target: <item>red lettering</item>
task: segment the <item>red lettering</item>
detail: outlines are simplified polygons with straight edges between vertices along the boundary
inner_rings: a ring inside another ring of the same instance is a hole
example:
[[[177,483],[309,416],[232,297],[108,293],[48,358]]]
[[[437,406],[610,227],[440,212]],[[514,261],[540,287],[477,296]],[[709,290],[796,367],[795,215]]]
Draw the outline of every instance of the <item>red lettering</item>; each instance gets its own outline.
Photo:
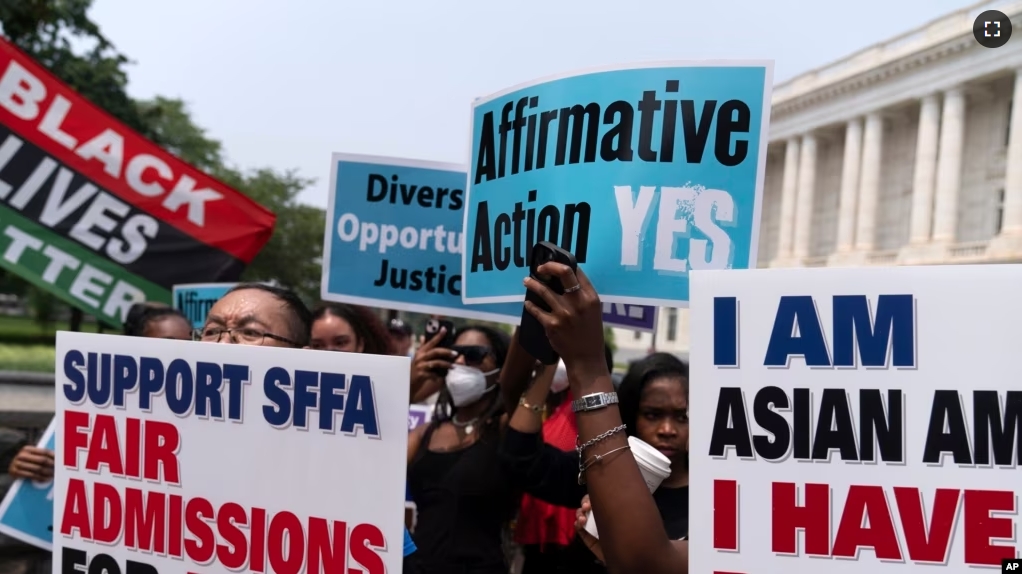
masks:
[[[166,511],[166,498],[165,493],[145,491],[128,487],[125,492],[124,514],[125,518],[125,543],[127,547],[149,552],[156,552],[162,554],[166,552],[166,535],[165,530],[167,522]]]
[[[265,571],[266,547],[266,541],[265,537],[266,529],[266,510],[258,507],[252,509],[252,516],[250,532],[252,537],[251,545],[249,570],[255,572],[261,573]]]
[[[207,564],[211,562],[216,552],[216,539],[212,528],[206,521],[214,518],[214,510],[212,504],[204,498],[193,498],[185,504],[185,526],[195,539],[188,538],[183,542],[186,556],[197,564]]]
[[[328,521],[321,518],[309,518],[308,545],[308,555],[309,559],[308,572],[333,572],[344,573],[347,561],[346,557],[347,527],[346,523],[341,521],[333,521],[333,530],[332,537],[328,525]]]
[[[63,444],[62,443],[63,459],[63,463],[66,468],[78,469],[78,454],[80,450],[87,448],[88,440],[87,432],[89,425],[89,415],[83,412],[67,410],[64,415]],[[86,433],[80,430],[85,429]]]
[[[382,559],[376,551],[386,547],[386,540],[379,528],[371,524],[359,524],[352,529],[349,545],[351,556],[356,562],[364,568],[366,574],[385,574],[385,567]],[[349,568],[348,574],[362,574],[363,570],[356,568]]]
[[[807,555],[830,556],[830,518],[829,514],[830,498],[830,486],[825,484],[808,484],[804,485],[805,499],[805,506],[798,506],[798,489],[795,483],[776,483],[772,483],[772,551],[779,554],[797,555],[798,529],[804,529],[805,547]]]
[[[1011,518],[991,516],[991,512],[999,512],[1003,513],[1015,511],[1015,494],[1009,491],[965,490],[964,495],[964,563],[975,565],[1000,565],[1002,558],[1014,558],[1016,550],[1013,546],[992,545],[991,539],[1014,540],[1014,526]]]
[[[727,550],[734,551],[738,550],[738,530],[739,494],[737,481],[731,480],[714,480],[713,503],[713,547],[718,550]]]
[[[304,555],[306,546],[304,529],[299,519],[291,512],[283,511],[274,515],[270,522],[268,537],[270,541],[268,548],[269,565],[275,574],[298,574],[303,571]],[[285,557],[285,535],[287,549]]]
[[[168,540],[168,555],[179,558],[183,557],[183,503],[183,498],[179,495],[169,495],[169,501]]]
[[[106,465],[111,474],[124,476],[119,437],[115,419],[110,415],[99,414],[93,419],[92,430],[89,442],[85,468],[89,471],[98,472],[101,466]]]
[[[95,541],[106,544],[114,544],[120,540],[122,528],[122,508],[120,495],[115,486],[102,483],[95,483],[93,487],[94,507],[93,511],[92,537]]]
[[[226,544],[217,544],[217,557],[220,563],[229,570],[241,570],[248,561],[248,551],[246,537],[238,525],[247,525],[247,517],[245,509],[237,503],[225,503],[220,509],[216,516],[217,527],[221,537]]]
[[[902,555],[898,538],[884,490],[879,486],[869,486],[851,485],[848,492],[833,547],[832,555],[836,557],[857,558],[860,548],[872,547],[877,558],[883,560],[902,560]],[[868,518],[868,527],[864,525]]]
[[[142,448],[141,448],[142,420],[134,418],[128,418],[126,422],[125,449],[125,473],[127,476],[137,478],[141,476],[140,468]]]
[[[177,452],[180,446],[180,435],[176,426],[172,424],[159,421],[145,421],[144,446],[144,477],[148,480],[160,482],[164,481],[170,484],[179,484],[179,465],[177,457]],[[162,477],[160,472],[162,468]]]
[[[80,479],[71,478],[68,483],[68,487],[60,529],[62,535],[71,536],[75,530],[78,530],[79,536],[85,539],[92,539],[88,496],[85,487],[85,483]]]
[[[960,494],[957,489],[937,489],[928,528],[923,506],[922,495],[918,488],[894,487],[894,493],[905,540],[905,544],[909,559],[916,562],[942,564],[946,562],[950,548],[951,537],[957,513]]]

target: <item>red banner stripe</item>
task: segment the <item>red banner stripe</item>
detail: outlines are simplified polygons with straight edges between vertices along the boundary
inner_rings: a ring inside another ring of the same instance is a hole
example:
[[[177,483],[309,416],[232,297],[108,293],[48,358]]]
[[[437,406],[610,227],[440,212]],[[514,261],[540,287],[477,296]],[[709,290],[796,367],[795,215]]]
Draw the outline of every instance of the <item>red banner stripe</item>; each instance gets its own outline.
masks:
[[[0,37],[0,122],[113,194],[203,242],[227,252],[246,263],[250,262],[271,237],[276,216],[247,196],[186,163],[135,132],[84,98],[10,43]]]

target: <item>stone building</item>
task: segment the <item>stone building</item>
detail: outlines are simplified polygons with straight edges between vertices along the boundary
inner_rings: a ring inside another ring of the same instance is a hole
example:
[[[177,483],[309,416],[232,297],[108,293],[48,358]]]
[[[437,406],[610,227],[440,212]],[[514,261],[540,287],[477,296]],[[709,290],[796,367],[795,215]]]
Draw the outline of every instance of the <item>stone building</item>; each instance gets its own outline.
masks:
[[[1022,261],[1022,111],[1022,81],[1022,0],[978,3],[774,87],[765,177],[758,266],[762,267],[998,263]],[[655,349],[685,355],[688,349],[688,310],[661,308]],[[973,23],[979,14],[993,8],[1010,16],[1015,34],[1006,45],[991,50],[978,44],[973,34]],[[654,345],[650,335],[616,330],[619,362],[641,355]]]

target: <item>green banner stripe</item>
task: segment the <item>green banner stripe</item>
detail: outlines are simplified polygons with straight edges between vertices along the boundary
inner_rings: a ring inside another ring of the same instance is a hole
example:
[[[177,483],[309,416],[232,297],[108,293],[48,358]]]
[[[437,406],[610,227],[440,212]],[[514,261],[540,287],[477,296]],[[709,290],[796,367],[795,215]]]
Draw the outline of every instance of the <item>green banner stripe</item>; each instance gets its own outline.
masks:
[[[67,239],[53,233],[0,203],[0,266],[25,280],[110,325],[119,326],[132,302],[144,300],[171,303],[170,291],[127,271],[117,264]]]

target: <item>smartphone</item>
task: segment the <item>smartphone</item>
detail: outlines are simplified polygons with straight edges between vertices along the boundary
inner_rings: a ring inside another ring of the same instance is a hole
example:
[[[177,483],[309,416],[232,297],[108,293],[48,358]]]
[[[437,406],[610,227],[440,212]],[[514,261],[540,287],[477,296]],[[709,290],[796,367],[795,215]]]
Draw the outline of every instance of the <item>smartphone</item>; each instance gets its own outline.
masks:
[[[552,261],[566,265],[574,271],[578,268],[575,257],[569,252],[552,243],[544,241],[535,244],[530,255],[530,274],[532,278],[542,283],[559,295],[564,293],[564,287],[558,278],[538,272],[537,268],[548,262]],[[550,344],[543,326],[531,313],[523,309],[519,332],[519,344],[534,358],[547,365],[554,365],[559,361],[559,357]],[[550,311],[550,307],[542,297],[530,290],[526,291],[526,299],[545,311]]]
[[[438,345],[440,347],[449,348],[453,346],[456,338],[455,329],[453,322],[447,320],[435,319],[430,319],[426,322],[424,335],[426,341],[433,339],[439,333],[441,329],[446,329],[446,333]]]

